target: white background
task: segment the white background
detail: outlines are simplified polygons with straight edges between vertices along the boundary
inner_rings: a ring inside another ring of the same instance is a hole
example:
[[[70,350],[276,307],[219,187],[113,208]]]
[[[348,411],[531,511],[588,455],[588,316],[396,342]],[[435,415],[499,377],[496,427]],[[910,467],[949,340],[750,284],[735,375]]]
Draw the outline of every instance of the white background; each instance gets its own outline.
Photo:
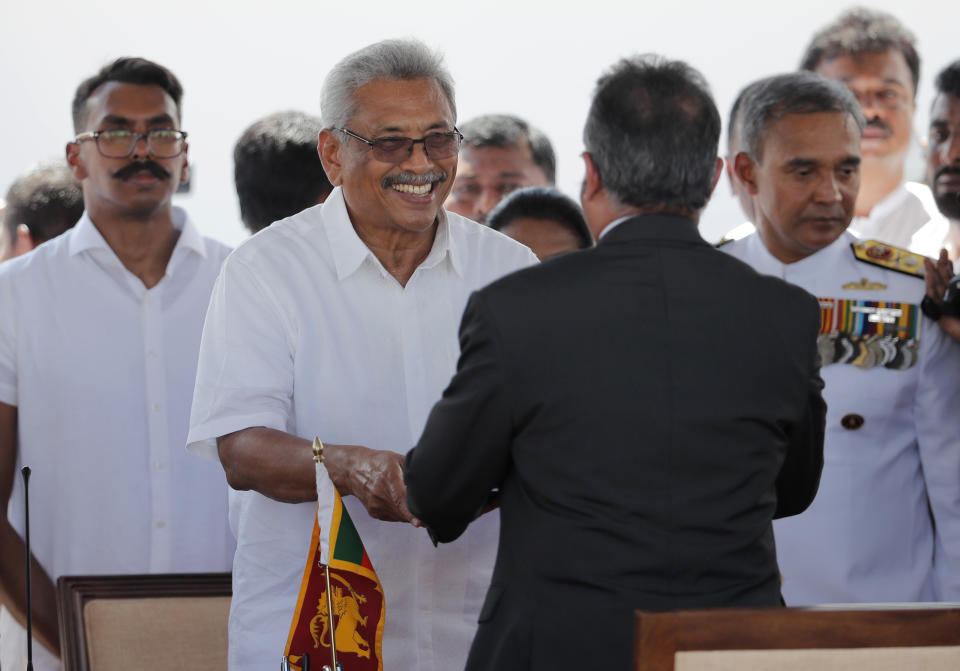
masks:
[[[185,89],[183,129],[190,133],[190,159],[194,170],[193,193],[177,197],[203,232],[233,245],[244,238],[232,181],[232,146],[249,123],[273,111],[295,108],[318,114],[319,89],[328,67],[348,53],[382,38],[413,36],[442,51],[455,78],[460,120],[491,111],[515,113],[543,129],[553,141],[558,155],[558,186],[576,198],[582,176],[581,131],[596,76],[621,56],[651,51],[689,62],[707,76],[723,118],[739,88],[757,78],[794,68],[814,31],[833,18],[845,7],[827,0],[799,3],[687,0],[640,2],[589,0],[575,5],[499,0],[465,3],[369,0],[272,0],[223,3],[177,0],[162,3],[112,2],[105,0],[0,0],[0,193],[35,160],[60,155],[71,136],[70,105],[77,83],[120,55],[143,56],[167,65],[180,79]],[[915,0],[911,2],[876,1],[871,5],[897,14],[917,36],[923,62],[915,125],[918,137],[925,135],[933,78],[938,70],[960,55],[960,9],[945,0]],[[711,241],[743,220],[723,181],[702,219],[701,232]],[[919,142],[910,163],[911,178],[920,178]]]

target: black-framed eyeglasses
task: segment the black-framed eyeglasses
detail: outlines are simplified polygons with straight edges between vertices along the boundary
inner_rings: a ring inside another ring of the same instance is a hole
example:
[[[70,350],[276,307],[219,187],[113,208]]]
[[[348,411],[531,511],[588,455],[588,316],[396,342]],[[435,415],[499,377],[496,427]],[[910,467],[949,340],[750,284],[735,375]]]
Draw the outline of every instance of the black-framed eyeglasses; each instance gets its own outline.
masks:
[[[334,129],[368,145],[372,148],[374,159],[389,163],[402,163],[412,155],[414,145],[422,142],[427,158],[439,160],[453,157],[458,153],[463,136],[458,129],[443,133],[431,133],[420,139],[393,136],[370,139],[365,138],[345,128]]]
[[[130,156],[135,150],[137,144],[141,138],[145,139],[148,152],[157,158],[171,158],[182,154],[187,133],[182,131],[169,129],[156,129],[143,133],[122,129],[113,129],[85,132],[76,136],[75,142],[82,142],[88,140],[94,140],[101,155],[112,158],[125,158]]]

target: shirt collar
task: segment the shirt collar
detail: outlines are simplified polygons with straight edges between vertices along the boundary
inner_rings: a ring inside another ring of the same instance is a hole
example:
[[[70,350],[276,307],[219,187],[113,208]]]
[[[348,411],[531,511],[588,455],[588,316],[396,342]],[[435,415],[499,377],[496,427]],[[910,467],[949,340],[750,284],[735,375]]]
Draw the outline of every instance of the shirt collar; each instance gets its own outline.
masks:
[[[783,277],[786,268],[801,270],[810,267],[815,268],[825,264],[838,267],[850,256],[850,244],[858,239],[850,231],[845,230],[833,243],[804,258],[789,264],[781,261],[774,256],[765,245],[758,231],[746,239],[746,243],[752,250],[751,257],[758,260],[760,264],[757,269],[767,273]]]
[[[172,257],[177,257],[188,251],[192,251],[204,258],[208,255],[202,237],[182,208],[174,206],[172,210],[172,218],[174,227],[180,232]],[[78,223],[73,227],[69,247],[69,256],[74,256],[82,252],[93,249],[106,249],[113,255],[113,251],[90,218],[85,210]]]
[[[380,264],[373,253],[358,236],[349,218],[341,187],[336,187],[321,206],[324,226],[332,252],[338,280],[342,280],[354,273],[368,257],[376,264]],[[462,275],[462,263],[450,228],[447,213],[441,209],[437,221],[437,229],[433,245],[429,253],[419,267],[426,268],[434,267],[448,256],[452,267],[458,275]]]

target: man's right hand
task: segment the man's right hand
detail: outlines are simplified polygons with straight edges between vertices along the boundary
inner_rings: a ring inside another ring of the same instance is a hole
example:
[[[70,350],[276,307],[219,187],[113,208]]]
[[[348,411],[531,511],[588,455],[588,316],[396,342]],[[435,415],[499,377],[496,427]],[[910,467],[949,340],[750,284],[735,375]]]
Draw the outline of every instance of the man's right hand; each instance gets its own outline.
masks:
[[[406,489],[403,479],[404,455],[384,450],[377,450],[355,445],[326,445],[324,451],[324,462],[332,480],[342,494],[352,494],[358,498],[372,517],[382,520],[408,522],[418,527],[422,524],[410,512],[406,504]]]
[[[292,503],[316,501],[316,482],[311,441],[280,431],[263,427],[251,427],[220,437],[217,442],[220,456],[230,486],[237,490],[252,490],[278,501]],[[324,448],[324,464],[334,484],[342,496],[355,495],[373,518],[388,521],[401,521],[420,526],[419,522],[406,507],[406,490],[403,480],[403,455],[389,451],[377,450],[358,445],[326,444]]]

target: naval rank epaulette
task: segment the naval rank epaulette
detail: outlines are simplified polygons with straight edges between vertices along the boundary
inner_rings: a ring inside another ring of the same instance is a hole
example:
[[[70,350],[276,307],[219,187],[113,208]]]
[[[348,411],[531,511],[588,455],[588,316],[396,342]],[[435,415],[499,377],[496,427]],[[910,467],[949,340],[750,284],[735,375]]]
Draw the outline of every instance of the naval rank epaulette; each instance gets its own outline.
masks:
[[[923,256],[915,253],[874,240],[862,240],[851,243],[851,247],[855,256],[859,261],[916,277],[922,278],[924,274]]]
[[[718,249],[734,241],[734,239],[725,237],[713,244],[714,248]]]

